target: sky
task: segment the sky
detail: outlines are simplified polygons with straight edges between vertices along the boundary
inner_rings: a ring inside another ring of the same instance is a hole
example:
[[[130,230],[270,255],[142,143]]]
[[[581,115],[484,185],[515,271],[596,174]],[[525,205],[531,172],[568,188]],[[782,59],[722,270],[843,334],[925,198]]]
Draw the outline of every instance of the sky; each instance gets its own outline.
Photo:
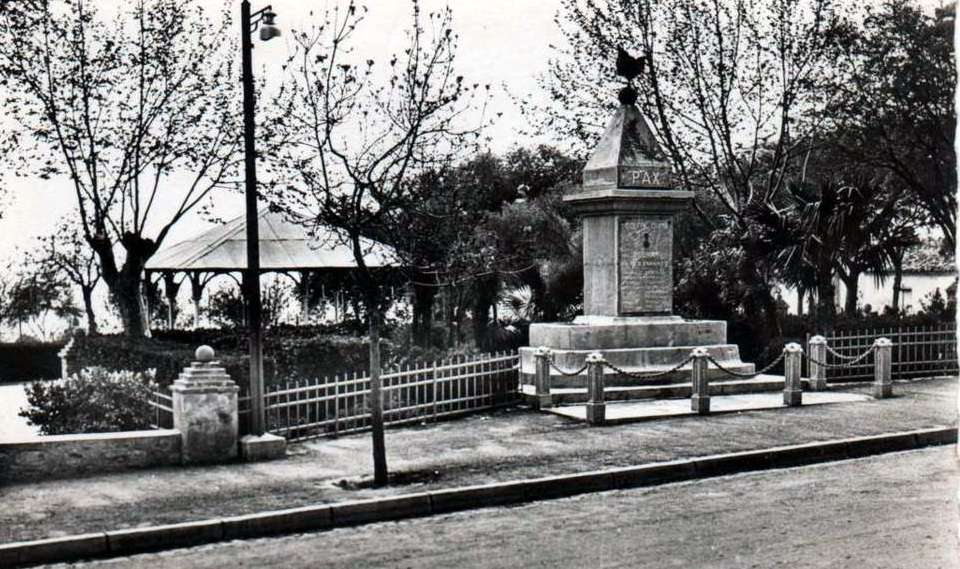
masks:
[[[457,61],[458,71],[471,82],[490,83],[494,89],[489,109],[491,115],[501,111],[504,115],[488,132],[492,151],[502,152],[515,145],[531,145],[540,141],[523,139],[516,130],[525,126],[508,93],[542,98],[535,79],[546,71],[553,52],[550,45],[563,41],[553,21],[561,0],[420,0],[423,12],[438,10],[449,5],[454,15],[454,26],[460,37]],[[0,267],[32,246],[37,236],[48,234],[59,217],[69,212],[76,203],[71,185],[64,180],[8,179],[6,196],[0,198]],[[305,26],[310,20],[310,10],[319,12],[339,1],[271,0],[277,23],[285,35],[266,43],[255,40],[254,73],[265,78],[268,92],[279,83],[279,68],[292,47],[290,29]],[[369,14],[356,36],[357,57],[381,60],[404,46],[404,31],[410,16],[410,2],[406,0],[368,0]],[[190,215],[175,227],[165,244],[169,246],[209,228],[210,224],[196,215]],[[215,197],[215,209],[219,218],[228,219],[243,214],[242,195],[222,192]],[[239,20],[240,0],[201,0],[202,4],[214,11],[227,5]],[[115,10],[123,0],[95,0],[103,11]],[[918,0],[930,11],[941,4],[940,0]],[[253,2],[254,11],[267,2]]]
[[[460,35],[457,63],[459,73],[471,81],[491,84],[494,90],[489,109],[491,113],[502,112],[504,117],[489,130],[491,149],[498,152],[526,142],[517,138],[515,121],[518,114],[506,92],[529,93],[536,90],[536,75],[545,71],[551,54],[549,43],[558,41],[559,37],[552,20],[560,0],[420,0],[422,11],[426,13],[449,5],[453,11],[455,28]],[[14,179],[8,181],[0,226],[0,263],[17,255],[19,250],[31,247],[35,238],[51,231],[57,218],[69,212],[75,201],[71,184],[64,180]],[[410,2],[406,0],[378,0],[368,2],[369,11],[363,27],[358,30],[355,44],[358,57],[381,59],[404,46],[404,30],[410,17]],[[276,23],[286,35],[268,42],[255,41],[254,74],[265,77],[268,91],[279,82],[278,69],[293,46],[289,30],[310,21],[309,11],[321,12],[324,6],[333,6],[336,1],[272,0],[272,6],[277,15]],[[168,245],[191,236],[211,226],[197,215],[191,215],[176,226],[169,238]],[[243,214],[242,196],[236,194],[222,193],[216,197],[217,216],[226,219]],[[202,0],[202,4],[214,10],[225,4],[235,9],[235,18],[239,19],[240,1]],[[97,5],[105,12],[117,8],[117,0],[100,0]],[[267,2],[252,2],[255,11]]]

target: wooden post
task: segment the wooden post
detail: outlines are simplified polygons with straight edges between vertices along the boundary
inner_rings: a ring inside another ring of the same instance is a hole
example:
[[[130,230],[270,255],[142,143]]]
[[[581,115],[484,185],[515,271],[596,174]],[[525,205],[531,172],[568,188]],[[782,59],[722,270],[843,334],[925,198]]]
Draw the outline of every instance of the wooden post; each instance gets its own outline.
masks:
[[[884,337],[876,340],[874,344],[876,350],[875,357],[875,372],[874,397],[878,399],[886,398],[892,396],[892,343],[890,339]]]
[[[538,347],[534,354],[535,362],[535,380],[534,384],[535,392],[535,405],[537,409],[541,409],[548,408],[552,406],[549,359],[551,352],[547,347]]]
[[[700,415],[705,415],[710,413],[710,407],[709,382],[707,377],[708,351],[704,348],[700,347],[694,349],[691,355],[692,359],[692,375],[691,410]]]
[[[600,352],[592,352],[587,356],[586,361],[587,365],[588,391],[589,399],[586,405],[586,419],[589,425],[603,425],[605,422],[604,365],[606,362]]]
[[[785,380],[783,397],[785,405],[793,407],[802,405],[802,392],[801,375],[802,355],[803,351],[801,346],[796,343],[790,343],[785,346],[784,351],[785,355],[784,360]]]
[[[808,367],[809,371],[809,387],[811,391],[822,391],[826,389],[826,374],[827,368],[821,364],[826,364],[827,352],[827,341],[825,337],[821,335],[816,335],[809,339],[808,345],[809,349]]]

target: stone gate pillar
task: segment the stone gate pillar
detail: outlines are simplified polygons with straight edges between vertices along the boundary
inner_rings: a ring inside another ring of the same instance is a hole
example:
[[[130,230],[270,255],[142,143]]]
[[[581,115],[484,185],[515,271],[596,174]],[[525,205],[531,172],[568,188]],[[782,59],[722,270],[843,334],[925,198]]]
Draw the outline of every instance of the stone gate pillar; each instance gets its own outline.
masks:
[[[214,358],[214,350],[208,346],[200,346],[195,353],[196,360],[184,370],[171,387],[173,403],[173,427],[182,433],[182,463],[187,464],[223,462],[237,457],[239,428],[237,399],[239,388]]]

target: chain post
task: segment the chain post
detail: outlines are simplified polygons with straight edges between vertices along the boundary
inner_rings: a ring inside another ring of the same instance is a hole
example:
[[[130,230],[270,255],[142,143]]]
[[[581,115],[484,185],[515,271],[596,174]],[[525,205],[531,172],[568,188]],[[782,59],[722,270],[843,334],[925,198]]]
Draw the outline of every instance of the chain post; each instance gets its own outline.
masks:
[[[821,335],[817,335],[810,338],[808,343],[810,352],[808,360],[809,380],[809,387],[811,391],[822,391],[826,390],[826,376],[827,368],[822,364],[827,362],[827,339]]]
[[[784,404],[791,407],[802,405],[802,395],[801,370],[803,350],[799,344],[795,343],[789,343],[784,348],[784,362],[785,380],[783,397],[784,399]]]
[[[589,425],[603,425],[605,421],[604,368],[606,362],[600,352],[592,352],[586,357],[589,401],[586,404],[586,419]]]
[[[535,362],[535,405],[537,409],[542,409],[552,407],[550,371],[550,365],[549,360],[551,353],[550,349],[542,346],[537,348],[534,354]]]
[[[874,347],[876,351],[875,358],[875,374],[874,397],[878,399],[886,398],[892,396],[892,342],[889,338],[882,337],[874,341]]]
[[[699,347],[693,350],[691,355],[692,365],[692,380],[691,403],[691,410],[700,415],[705,415],[710,413],[710,406],[709,383],[707,375],[707,370],[709,354],[705,348]]]

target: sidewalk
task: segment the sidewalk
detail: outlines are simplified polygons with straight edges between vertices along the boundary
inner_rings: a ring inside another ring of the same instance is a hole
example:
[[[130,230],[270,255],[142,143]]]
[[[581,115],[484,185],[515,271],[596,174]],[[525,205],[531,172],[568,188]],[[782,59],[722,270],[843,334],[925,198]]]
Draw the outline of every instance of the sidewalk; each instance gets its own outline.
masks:
[[[314,504],[381,497],[485,483],[573,473],[715,454],[957,424],[957,379],[949,378],[895,384],[895,399],[746,412],[703,417],[682,417],[607,427],[590,427],[566,418],[519,409],[508,409],[443,423],[387,430],[388,462],[392,472],[405,483],[378,490],[361,487],[371,472],[369,433],[292,445],[287,461],[142,471],[82,479],[27,483],[0,488],[0,543],[206,519]],[[870,385],[844,388],[843,392],[869,393]]]

